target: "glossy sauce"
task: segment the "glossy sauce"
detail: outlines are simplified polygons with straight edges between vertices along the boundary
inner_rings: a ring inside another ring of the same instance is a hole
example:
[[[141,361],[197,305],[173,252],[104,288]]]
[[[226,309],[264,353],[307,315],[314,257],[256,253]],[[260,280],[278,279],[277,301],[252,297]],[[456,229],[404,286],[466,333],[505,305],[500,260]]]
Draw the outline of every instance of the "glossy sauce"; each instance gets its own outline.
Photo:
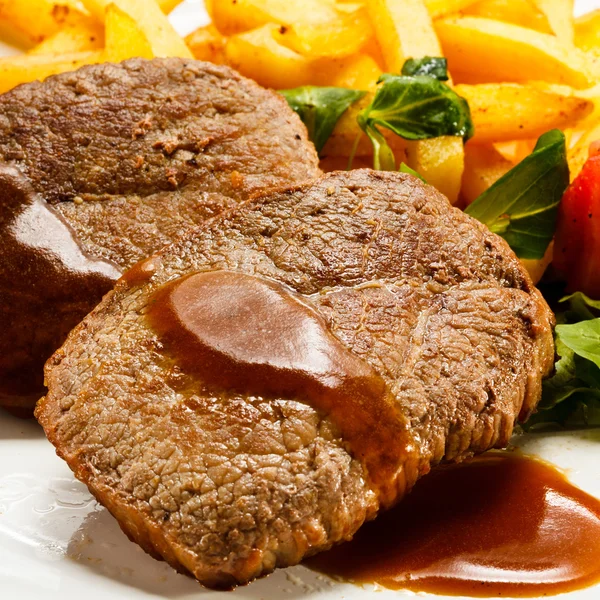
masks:
[[[494,453],[461,465],[448,467],[425,476],[399,506],[360,529],[352,541],[307,561],[305,565],[328,574],[363,583],[377,583],[385,587],[441,594],[482,597],[504,596],[531,597],[556,594],[582,588],[600,581],[600,501],[571,485],[563,475],[545,463],[519,455]]]
[[[5,320],[0,338],[0,397],[16,399],[39,398],[43,391],[43,364],[64,340],[69,330],[77,324],[114,284],[122,273],[112,262],[91,258],[80,246],[69,224],[50,206],[34,193],[25,177],[16,170],[8,167],[0,167],[0,295],[6,304],[3,310],[14,311],[2,316]]]
[[[225,390],[266,397],[282,397],[303,400],[329,415],[337,425],[353,453],[362,460],[372,481],[379,489],[383,503],[396,496],[395,487],[404,478],[398,478],[398,473],[411,451],[404,421],[383,380],[370,365],[348,350],[330,331],[322,317],[298,295],[278,283],[232,271],[214,271],[187,276],[165,285],[155,295],[148,313],[150,323],[182,369],[197,376],[205,384]]]

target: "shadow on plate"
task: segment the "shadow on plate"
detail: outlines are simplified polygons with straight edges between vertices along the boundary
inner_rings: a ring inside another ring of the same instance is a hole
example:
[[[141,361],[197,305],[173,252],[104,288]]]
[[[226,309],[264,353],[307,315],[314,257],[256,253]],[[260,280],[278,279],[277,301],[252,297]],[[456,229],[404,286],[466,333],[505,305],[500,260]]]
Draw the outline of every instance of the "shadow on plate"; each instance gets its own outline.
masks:
[[[95,574],[111,579],[118,583],[152,595],[168,599],[199,598],[260,600],[268,598],[288,599],[303,598],[313,594],[320,594],[336,585],[333,581],[301,567],[280,570],[271,576],[230,592],[218,592],[206,589],[189,577],[177,573],[166,563],[157,561],[148,555],[139,547],[130,541],[120,529],[116,521],[107,510],[99,507],[98,510],[89,513],[79,528],[71,538],[67,551],[67,556]]]
[[[18,440],[41,439],[45,437],[41,427],[33,417],[25,419],[19,418],[0,408],[0,440],[7,440],[11,439]]]

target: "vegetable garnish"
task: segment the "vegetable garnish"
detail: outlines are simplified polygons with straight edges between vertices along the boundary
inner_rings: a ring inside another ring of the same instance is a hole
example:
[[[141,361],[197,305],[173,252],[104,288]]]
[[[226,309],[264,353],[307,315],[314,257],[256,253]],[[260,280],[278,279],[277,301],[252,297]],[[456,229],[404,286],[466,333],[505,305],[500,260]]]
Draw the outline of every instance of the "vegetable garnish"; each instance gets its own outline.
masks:
[[[398,171],[410,174],[418,178],[425,183],[427,183],[427,182],[424,177],[423,177],[416,171],[407,165],[406,163],[402,162]]]
[[[564,134],[558,130],[552,130],[542,135],[538,140],[533,152],[501,178],[466,208],[465,212],[487,225],[491,230],[504,238],[520,259],[541,259],[554,235],[558,208],[562,197],[569,184],[569,171]]]
[[[319,154],[334,130],[336,124],[345,111],[355,102],[364,96],[366,92],[344,88],[330,87],[305,86],[279,92],[285,97],[292,109],[296,112],[307,127],[309,137],[315,146]]]
[[[557,313],[558,324],[555,331],[556,349],[559,359],[556,364],[554,376],[543,383],[543,393],[538,413],[534,414],[525,426],[526,430],[539,428],[543,425],[554,424],[565,426],[591,426],[600,425],[600,301],[591,299],[578,292],[562,299],[559,303],[568,304],[566,310]]]
[[[431,75],[418,75],[412,76],[385,74],[378,79],[379,86],[372,102],[358,115],[358,122],[362,130],[369,136],[374,148],[374,169],[395,170],[395,161],[393,153],[378,128],[382,127],[407,140],[419,140],[443,136],[459,136],[467,140],[473,135],[474,131],[468,103],[443,82]]]
[[[440,57],[423,57],[425,58],[417,59],[411,58],[405,61],[402,69],[401,74],[405,76],[411,76],[424,75],[432,77],[440,81],[447,81],[449,78],[447,70],[447,59]]]

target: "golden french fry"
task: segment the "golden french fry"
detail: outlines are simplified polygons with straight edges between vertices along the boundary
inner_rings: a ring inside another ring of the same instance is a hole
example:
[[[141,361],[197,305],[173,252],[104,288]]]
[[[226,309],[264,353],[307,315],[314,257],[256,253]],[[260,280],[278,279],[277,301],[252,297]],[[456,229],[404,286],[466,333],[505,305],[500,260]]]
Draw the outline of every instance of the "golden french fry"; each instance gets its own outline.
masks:
[[[463,75],[478,78],[483,82],[505,81],[516,82],[526,81],[534,78],[544,81],[569,85],[578,88],[590,87],[594,82],[588,59],[583,52],[575,48],[568,48],[554,36],[541,33],[512,24],[475,17],[461,17],[436,21],[435,26],[451,70],[460,74],[460,80],[464,82]]]
[[[457,85],[454,90],[469,102],[476,132],[470,144],[486,144],[494,142],[534,138],[553,128],[563,129],[574,126],[593,111],[593,102],[584,98],[543,91],[531,85],[506,83],[500,84]]]
[[[572,180],[578,175],[589,156],[589,148],[591,143],[600,140],[600,122],[597,122],[595,125],[590,127],[578,140],[573,147],[569,148],[567,153],[570,171],[571,179]]]
[[[548,247],[542,259],[519,259],[528,272],[534,284],[538,283],[544,274],[546,270],[552,261],[553,255],[554,242],[551,242]]]
[[[468,7],[463,13],[467,15],[481,17],[514,24],[544,33],[552,34],[553,31],[545,14],[538,9],[532,2],[532,0],[480,0],[480,1]]]
[[[538,10],[545,15],[552,31],[562,42],[572,46],[574,42],[574,5],[573,0],[531,0],[534,5],[537,6]]]
[[[465,166],[462,181],[461,196],[467,205],[471,203],[516,164],[508,160],[491,145],[482,145],[476,146],[468,143],[465,148]]]
[[[43,79],[55,74],[74,70],[84,65],[103,62],[105,58],[103,51],[94,51],[57,56],[51,55],[23,55],[0,59],[0,93],[3,93],[20,84]]]
[[[282,43],[291,49],[306,56],[315,58],[326,57],[346,57],[357,53],[373,39],[373,30],[365,8],[360,5],[346,5],[346,9],[337,11],[337,15],[328,22],[316,23],[297,21],[289,25],[283,25],[280,30],[282,34]]]
[[[522,160],[532,152],[535,146],[537,139],[531,139],[527,140],[516,140],[505,142],[498,142],[493,144],[494,148],[507,160],[515,164]]]
[[[446,195],[453,205],[458,200],[464,168],[464,146],[462,138],[454,136],[444,136],[416,142],[407,142],[407,164],[415,170],[430,184]]]
[[[106,60],[112,62],[120,62],[129,58],[136,57],[145,58],[149,59],[154,57],[151,43],[132,17],[114,4],[110,4],[106,9],[105,23],[106,33]]]
[[[288,0],[237,0],[233,2],[229,0],[217,0],[209,3],[207,8],[213,22],[219,31],[225,35],[231,35],[256,29],[268,23],[289,26],[296,24],[315,25],[335,22],[339,16],[335,2],[331,0],[302,0],[302,2],[295,2]]]
[[[580,48],[587,51],[592,50],[600,50],[600,8],[576,19],[574,24],[575,32],[575,44]]]
[[[342,87],[360,90],[368,90],[372,88],[379,78],[381,74],[381,69],[374,59],[368,55],[364,54],[357,54],[352,56],[341,58],[331,58],[318,60],[314,61],[312,68],[314,74],[312,80],[315,85]]]
[[[279,34],[280,26],[268,24],[251,31],[235,35],[228,38],[225,48],[225,55],[228,64],[239,71],[244,75],[255,80],[263,86],[278,89],[292,88],[311,83],[314,72],[313,67],[314,61],[280,44],[276,38]]]
[[[160,8],[164,14],[168,14],[182,2],[182,0],[156,0]]]
[[[160,9],[158,4],[153,0],[82,0],[86,7],[92,14],[104,21],[104,16],[107,6],[113,3],[122,11],[130,16],[137,24],[139,29],[147,39],[150,44],[153,56],[160,57],[177,56],[187,58],[194,57],[182,38],[178,34]]]
[[[366,0],[366,5],[384,58],[386,70],[398,74],[407,58],[419,58],[425,56],[442,56],[441,48],[433,27],[431,17],[428,12],[423,0]]]
[[[42,54],[56,55],[90,51],[102,49],[105,43],[104,36],[104,27],[92,17],[81,14],[73,14],[70,20],[57,32],[33,48],[29,52],[30,55],[44,55]]]
[[[29,49],[39,44],[59,31],[64,24],[68,23],[73,14],[81,14],[77,9],[77,4],[72,0],[0,0],[0,38],[7,43],[15,45],[25,49]]]
[[[226,38],[220,34],[214,25],[210,24],[196,30],[185,38],[186,43],[196,59],[221,64],[225,62],[225,50]]]
[[[432,18],[434,19],[446,16],[463,11],[472,5],[478,2],[478,0],[425,0],[426,6]]]

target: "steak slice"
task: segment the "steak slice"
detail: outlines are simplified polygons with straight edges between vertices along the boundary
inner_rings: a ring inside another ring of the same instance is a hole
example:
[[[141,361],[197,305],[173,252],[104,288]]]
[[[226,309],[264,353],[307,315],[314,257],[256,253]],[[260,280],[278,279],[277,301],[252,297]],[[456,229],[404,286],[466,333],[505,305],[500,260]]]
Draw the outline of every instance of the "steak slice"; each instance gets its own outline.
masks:
[[[7,165],[0,174],[0,255],[0,321],[4,324],[0,338],[0,405],[31,409],[43,392],[42,371],[45,360],[63,343],[67,333],[96,305],[117,279],[119,272],[156,251],[207,218],[263,190],[302,182],[319,175],[318,158],[304,126],[282,98],[227,68],[196,61],[173,58],[148,60],[135,59],[119,64],[95,65],[19,87],[0,97],[0,163]],[[41,250],[35,239],[40,232],[56,227],[60,218],[80,249],[75,253],[104,261],[105,280],[99,282],[96,263],[90,266],[91,280],[87,282],[83,266],[73,275],[68,258],[48,243]],[[55,210],[43,212],[44,201]],[[33,226],[30,207],[37,211]]]
[[[125,532],[151,554],[166,559],[175,569],[192,574],[206,586],[228,587],[248,581],[351,538],[364,521],[375,517],[383,501],[364,463],[341,433],[347,426],[339,410],[336,417],[293,395],[262,396],[224,388],[208,391],[201,378],[182,367],[151,326],[148,315],[164,287],[199,272],[230,271],[277,283],[309,304],[343,348],[383,378],[404,423],[412,444],[397,459],[396,481],[386,506],[400,499],[419,476],[441,461],[458,461],[508,442],[516,418],[526,419],[540,398],[541,382],[553,366],[552,313],[505,241],[450,204],[438,191],[409,175],[360,170],[332,173],[315,182],[270,195],[220,215],[134,269],[69,336],[64,346],[47,362],[48,393],[35,412],[48,437],[77,476],[114,515]]]

